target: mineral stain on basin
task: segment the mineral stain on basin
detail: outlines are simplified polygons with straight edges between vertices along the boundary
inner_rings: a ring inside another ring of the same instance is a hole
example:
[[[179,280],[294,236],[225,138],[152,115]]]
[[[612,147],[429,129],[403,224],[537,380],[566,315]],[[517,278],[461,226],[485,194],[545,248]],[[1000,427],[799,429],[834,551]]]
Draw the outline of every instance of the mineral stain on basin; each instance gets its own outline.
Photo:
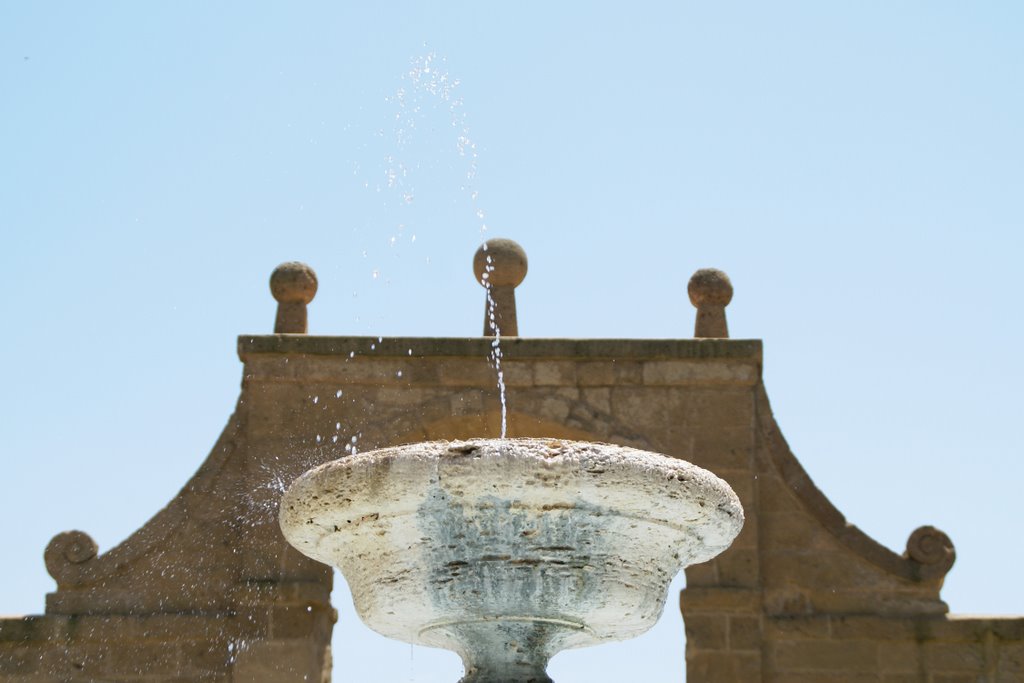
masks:
[[[412,643],[450,649],[461,655],[467,672],[462,683],[550,681],[545,671],[548,660],[560,650],[634,637],[651,628],[661,614],[670,581],[684,566],[708,560],[726,549],[742,528],[743,511],[733,491],[718,477],[685,461],[616,445],[537,439],[484,439],[459,442],[428,442],[378,450],[339,459],[308,471],[293,483],[282,499],[280,523],[286,539],[305,555],[340,568],[350,586],[357,611],[366,624],[383,635]]]

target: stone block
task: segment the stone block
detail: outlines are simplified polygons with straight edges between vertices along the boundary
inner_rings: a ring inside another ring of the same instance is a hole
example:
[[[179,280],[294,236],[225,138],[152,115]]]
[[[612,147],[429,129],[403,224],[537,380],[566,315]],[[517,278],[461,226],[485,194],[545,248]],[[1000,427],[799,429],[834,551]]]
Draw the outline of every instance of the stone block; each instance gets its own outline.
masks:
[[[582,387],[590,387],[597,386],[610,387],[616,383],[616,369],[613,363],[606,361],[586,361],[578,363],[576,368],[577,384]]]
[[[730,614],[734,613],[753,614],[759,611],[761,599],[760,591],[743,588],[701,587],[689,586],[681,592],[680,599],[683,613],[688,619],[690,614],[711,613]]]
[[[789,512],[763,511],[759,516],[762,532],[762,539],[766,545],[779,550],[800,550],[804,551],[812,549],[827,550],[831,544],[825,537],[827,533],[818,522],[805,513],[797,512]]]
[[[692,565],[685,570],[687,585],[692,587],[711,586],[716,586],[719,584],[716,564],[714,559],[700,564]]]
[[[608,415],[611,411],[611,390],[606,387],[594,387],[581,390],[581,399],[596,410]]]
[[[181,673],[203,678],[225,674],[232,663],[235,644],[242,641],[223,638],[211,640],[185,640],[178,644],[183,665]]]
[[[864,615],[832,616],[832,636],[836,639],[844,640],[853,639],[883,639],[887,641],[914,641],[918,633],[917,622],[911,619],[901,618],[885,618],[880,616]]]
[[[463,386],[481,388],[488,388],[497,384],[497,376],[495,370],[482,357],[479,362],[468,362],[463,359],[451,359],[441,364],[439,368],[439,383],[444,386]]]
[[[787,619],[812,616],[817,610],[812,598],[810,591],[797,585],[787,584],[781,586],[766,588],[763,592],[763,605],[767,615],[781,619]]]
[[[998,651],[996,657],[998,670],[1001,674],[1017,676],[1019,680],[1024,680],[1024,642],[1019,641],[1015,642],[999,641],[997,647]]]
[[[968,640],[981,640],[991,635],[1003,641],[1024,641],[1024,617],[977,617],[952,614],[954,615],[944,615],[939,618],[923,620],[918,624],[927,640],[960,642]]]
[[[879,679],[876,673],[867,673],[843,672],[841,674],[834,671],[820,671],[818,672],[789,672],[778,674],[763,680],[778,681],[782,683],[878,683]],[[921,683],[919,679],[916,683]]]
[[[643,383],[643,367],[641,363],[636,361],[618,361],[613,361],[615,372],[615,386],[634,385],[638,385]]]
[[[860,641],[803,640],[776,642],[771,645],[772,659],[777,673],[808,671],[817,671],[846,674],[876,672],[878,668],[878,643],[873,641]]]
[[[0,643],[0,682],[16,675],[20,677],[39,672],[41,652],[47,645],[43,642],[27,643],[14,643],[9,641]]]
[[[67,619],[62,617],[46,616],[28,616],[24,617],[0,619],[0,643],[23,643],[52,641],[64,637],[67,629]]]
[[[684,618],[684,626],[686,637],[687,651],[718,650],[728,650],[728,617],[720,615],[710,615],[696,614]]]
[[[330,609],[308,605],[289,605],[271,607],[271,617],[270,634],[272,639],[329,638],[330,626]]]
[[[931,671],[940,672],[957,672],[984,673],[986,666],[985,646],[980,643],[924,643],[922,650],[922,659],[926,668]]]
[[[691,652],[688,647],[687,656],[687,679],[704,683],[732,683],[762,681],[761,657],[759,653],[720,651],[699,651]]]
[[[305,641],[294,640],[290,641],[260,641],[247,644],[238,651],[233,668],[233,681],[258,681],[262,683],[307,683],[311,681],[319,681],[322,674],[323,662],[318,654],[315,644]]]
[[[742,362],[694,360],[659,360],[644,362],[642,370],[643,384],[654,386],[663,385],[676,386],[703,385],[732,385],[753,386],[760,377],[756,366]]]
[[[910,674],[920,670],[920,646],[912,640],[906,641],[891,640],[887,638],[879,643],[878,647],[880,671],[890,674]],[[886,636],[879,635],[880,639]]]
[[[533,386],[533,371],[532,362],[504,359],[502,362],[502,368],[504,381],[507,387],[528,387]]]
[[[775,641],[823,639],[831,638],[831,617],[819,615],[809,615],[807,616],[785,616],[766,618],[763,625],[765,639]]]
[[[450,413],[454,416],[479,414],[484,411],[485,405],[484,394],[483,390],[473,389],[465,389],[457,392],[453,392],[449,398]]]
[[[801,505],[792,489],[772,470],[766,473],[759,473],[758,478],[759,508],[763,513],[775,512],[797,514],[809,516],[807,512]]]
[[[533,386],[557,386],[561,387],[570,386],[576,386],[576,365],[574,361],[535,361],[533,365]]]
[[[735,615],[729,615],[728,620],[728,649],[733,650],[760,650],[762,645],[761,618]]]
[[[855,576],[844,585],[851,587],[831,590],[820,585],[809,593],[812,597],[816,609],[827,613],[840,614],[874,614],[888,618],[903,618],[914,621],[931,617],[942,617],[949,607],[925,587],[916,588],[901,586],[894,587],[891,581],[887,581],[883,574],[873,579],[859,581]]]
[[[106,680],[158,675],[169,676],[178,675],[182,664],[179,650],[176,643],[143,643],[130,641],[119,641],[113,648],[110,643],[71,643],[63,647],[46,650],[39,669],[49,674],[67,679]]]
[[[718,575],[720,585],[726,586],[754,588],[760,586],[760,571],[757,551],[752,549],[738,549],[730,548],[717,559]]]
[[[689,459],[696,465],[713,471],[726,470],[744,471],[748,478],[751,469],[752,447],[752,431],[745,428],[726,428],[716,431],[714,436],[693,435]],[[746,502],[751,505],[755,500],[751,497]]]
[[[835,599],[834,593],[850,588],[869,589],[887,589],[890,584],[879,570],[875,571],[867,567],[850,553],[821,551],[803,552],[779,552],[771,549],[762,556],[762,569],[767,581],[782,579],[812,592],[819,591],[820,595],[812,595],[816,605],[819,599]]]

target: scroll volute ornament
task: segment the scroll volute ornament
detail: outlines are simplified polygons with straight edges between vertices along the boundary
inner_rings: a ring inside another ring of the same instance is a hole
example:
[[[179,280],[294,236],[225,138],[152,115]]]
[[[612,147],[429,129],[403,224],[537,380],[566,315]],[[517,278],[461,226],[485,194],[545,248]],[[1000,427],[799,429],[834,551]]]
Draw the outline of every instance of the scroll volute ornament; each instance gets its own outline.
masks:
[[[56,581],[59,587],[81,584],[85,581],[91,568],[92,561],[97,557],[98,547],[95,541],[85,532],[74,530],[58,534],[50,541],[44,553],[44,560],[48,572]]]
[[[912,532],[908,540],[904,556],[916,565],[921,579],[932,579],[945,577],[955,562],[956,554],[952,541],[943,531],[931,526],[922,526]]]

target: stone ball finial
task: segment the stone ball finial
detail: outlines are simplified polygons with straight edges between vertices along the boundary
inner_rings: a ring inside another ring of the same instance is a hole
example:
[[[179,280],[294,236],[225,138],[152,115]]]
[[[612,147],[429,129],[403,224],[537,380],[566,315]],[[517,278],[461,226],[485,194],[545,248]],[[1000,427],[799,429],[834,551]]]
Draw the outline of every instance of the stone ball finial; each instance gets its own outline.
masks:
[[[275,333],[292,333],[305,334],[307,330],[307,304],[313,300],[318,287],[318,281],[312,268],[302,262],[286,262],[278,266],[273,272],[270,279],[271,292],[278,304],[277,315],[274,329]]]
[[[477,281],[483,285],[485,280],[483,276],[487,274],[486,280],[494,287],[516,287],[524,280],[527,273],[528,263],[526,253],[520,245],[512,240],[504,238],[495,238],[487,241],[478,248],[473,261],[473,269]]]
[[[269,281],[272,294],[279,303],[300,303],[307,304],[312,301],[317,291],[318,283],[315,273],[309,266],[303,263],[294,261],[282,263],[274,270]]]
[[[528,264],[526,253],[520,245],[513,240],[502,238],[493,238],[482,244],[475,254],[473,261],[473,268],[476,281],[487,289],[483,332],[483,336],[519,336],[518,328],[515,295],[515,289],[523,280],[527,274]]]
[[[733,289],[729,277],[721,270],[710,268],[697,270],[690,279],[687,290],[691,302],[697,309],[694,337],[699,338],[729,338],[728,329],[725,311],[733,296]]]
[[[726,307],[731,301],[733,294],[733,287],[727,274],[721,270],[710,268],[698,269],[689,280],[688,293],[691,303],[698,308],[705,305]]]

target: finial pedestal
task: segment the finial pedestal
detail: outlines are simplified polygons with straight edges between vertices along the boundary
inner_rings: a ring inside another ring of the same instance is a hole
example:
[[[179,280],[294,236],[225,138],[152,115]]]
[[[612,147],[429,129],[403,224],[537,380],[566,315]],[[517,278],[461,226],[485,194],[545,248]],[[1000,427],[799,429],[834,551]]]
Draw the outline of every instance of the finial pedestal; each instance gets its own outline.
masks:
[[[298,262],[287,262],[278,266],[271,275],[270,286],[272,294],[278,303],[274,332],[278,334],[283,333],[306,334],[308,329],[307,306],[314,298],[318,285],[315,273],[308,265]]]
[[[476,252],[473,263],[474,274],[477,280],[487,291],[483,332],[483,336],[519,336],[515,295],[515,289],[525,278],[528,266],[526,254],[520,245],[510,239],[496,238],[486,241]]]
[[[733,289],[728,276],[721,270],[709,268],[696,271],[689,281],[688,294],[691,302],[697,309],[694,338],[729,338],[725,309],[732,299]]]

